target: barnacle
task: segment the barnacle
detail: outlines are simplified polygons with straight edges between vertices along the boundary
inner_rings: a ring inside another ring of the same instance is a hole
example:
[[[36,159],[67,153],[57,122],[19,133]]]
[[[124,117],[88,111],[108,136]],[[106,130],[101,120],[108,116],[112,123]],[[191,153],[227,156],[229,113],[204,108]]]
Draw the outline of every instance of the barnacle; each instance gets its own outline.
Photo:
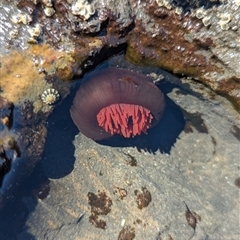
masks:
[[[72,6],[72,12],[74,15],[78,15],[82,17],[84,20],[88,20],[93,14],[94,16],[95,11],[94,6],[90,4],[89,3],[88,1],[84,0],[76,0]]]
[[[46,6],[44,9],[44,12],[46,16],[51,17],[55,12],[54,8]]]

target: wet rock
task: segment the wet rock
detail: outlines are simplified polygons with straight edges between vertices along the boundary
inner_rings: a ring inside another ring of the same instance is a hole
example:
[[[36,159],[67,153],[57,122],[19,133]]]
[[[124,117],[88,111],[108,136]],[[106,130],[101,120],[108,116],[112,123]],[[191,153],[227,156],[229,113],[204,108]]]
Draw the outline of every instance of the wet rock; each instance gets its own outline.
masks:
[[[14,161],[21,156],[21,151],[19,146],[16,140],[14,135],[7,132],[0,132],[0,187],[2,187],[2,183],[5,176],[5,175],[9,173],[12,167],[13,161]]]
[[[18,197],[20,189],[19,187],[23,182],[32,172],[37,164],[41,159],[46,139],[47,133],[46,127],[42,124],[35,126],[30,126],[24,127],[20,129],[13,134],[10,132],[0,132],[0,154],[1,168],[0,179],[1,183],[0,194],[0,212],[7,203]]]
[[[41,48],[45,53],[40,54],[38,48],[33,49],[27,53],[20,53],[15,51],[7,55],[5,59],[4,57],[1,62],[1,82],[2,96],[8,99],[13,102],[16,106],[20,106],[24,104],[24,102],[30,101],[36,105],[35,112],[38,112],[42,107],[41,102],[39,97],[44,91],[52,86],[45,79],[43,71],[48,71],[51,75],[51,67],[49,68],[45,66],[45,63],[50,61],[47,57],[49,53],[51,54],[51,61],[56,57],[53,52],[47,52],[48,46],[42,47]]]
[[[14,107],[13,103],[4,98],[0,98],[0,113],[1,115],[0,142],[0,212],[10,199],[16,198],[20,188],[18,187],[33,170],[35,166],[40,159],[43,152],[47,131],[45,126],[40,121],[44,122],[47,115],[42,114],[42,115],[34,113],[34,106],[29,102],[25,103],[22,108]]]
[[[149,131],[149,135],[127,140],[120,138],[102,143],[97,143],[79,133],[73,143],[75,147],[75,158],[74,169],[64,177],[56,179],[50,179],[50,187],[49,196],[36,202],[31,196],[24,198],[25,205],[30,206],[35,203],[34,211],[28,215],[27,228],[18,235],[18,239],[24,239],[29,235],[34,236],[38,239],[49,238],[65,239],[70,236],[72,240],[77,236],[81,239],[203,239],[215,239],[224,238],[238,239],[238,211],[239,205],[238,198],[239,188],[238,184],[239,166],[239,141],[232,132],[233,124],[239,127],[238,116],[227,100],[215,94],[197,82],[193,83],[190,79],[184,78],[180,80],[166,73],[161,71],[164,78],[160,81],[159,86],[166,96],[166,110],[162,120],[156,127]],[[184,131],[184,123],[177,135],[170,131],[181,120],[181,116],[173,114],[173,101],[177,103],[185,119],[185,123],[191,127],[191,131]],[[137,165],[129,165],[129,155],[136,159]],[[54,164],[54,172],[61,171],[61,166]],[[175,136],[175,141],[169,141],[171,134]],[[153,145],[147,146],[150,141]]]
[[[1,9],[1,23],[3,30],[1,40],[5,48],[1,49],[3,55],[15,53],[24,52],[25,59],[24,63],[28,66],[33,58],[38,60],[39,70],[47,75],[52,74],[63,80],[70,80],[74,77],[82,76],[86,71],[92,69],[105,59],[123,50],[127,50],[126,55],[128,59],[135,63],[155,65],[178,74],[189,75],[203,82],[214,90],[227,96],[236,106],[240,106],[239,87],[240,74],[239,69],[239,4],[237,0],[225,1],[175,1],[149,0],[144,2],[136,1],[122,1],[117,3],[111,0],[97,1],[39,1],[41,2],[19,0],[10,5],[5,0]],[[35,73],[30,79],[41,79],[44,77]],[[35,46],[35,50],[29,52],[31,44]],[[14,58],[10,58],[6,56],[12,63]],[[16,76],[22,73],[12,73]],[[21,62],[18,58],[17,62]]]
[[[22,106],[20,110],[19,111],[18,117],[17,117],[16,121],[20,126],[24,127],[28,126],[37,125],[39,123],[40,119],[40,114],[38,114],[34,113],[34,107],[32,103],[30,102],[25,102]]]
[[[131,240],[135,238],[135,235],[134,228],[132,228],[129,226],[125,227],[120,231],[120,232],[118,236],[118,240]]]
[[[112,200],[109,198],[107,196],[105,192],[102,192],[98,191],[98,195],[95,194],[91,192],[88,193],[88,202],[91,207],[91,214],[89,217],[89,222],[90,222],[98,228],[105,229],[106,227],[106,223],[104,220],[100,219],[99,220],[99,215],[107,215],[111,210]]]
[[[149,1],[142,3],[135,2],[134,12],[136,15],[135,27],[128,37],[127,58],[135,63],[143,63],[160,67],[178,74],[182,74],[189,75],[203,82],[214,90],[229,97],[237,107],[240,102],[240,90],[239,81],[240,77],[239,66],[239,21],[239,3],[233,0],[228,2],[218,1],[164,1]]]
[[[140,209],[144,208],[148,206],[152,199],[151,194],[145,187],[142,187],[142,193],[138,193],[138,190],[134,190],[136,191],[134,192],[136,196],[136,202],[138,206],[139,210]]]
[[[3,130],[5,126],[6,127],[10,130],[13,124],[13,113],[14,107],[13,103],[8,100],[7,99],[0,96],[0,124],[1,122],[0,129]]]
[[[5,178],[8,173],[8,176],[12,168],[14,161],[18,161],[19,157],[21,157],[22,153],[17,140],[17,134],[11,131],[13,125],[14,119],[14,106],[12,102],[5,98],[1,97],[0,98],[0,188],[2,187],[4,178]],[[0,210],[2,206],[2,199],[0,199]]]
[[[116,187],[114,191],[115,195],[117,195],[119,199],[119,200],[123,200],[127,195],[127,191],[126,190],[122,188]]]
[[[196,227],[197,223],[201,221],[201,217],[195,212],[193,211],[192,213],[190,210],[186,204],[186,207],[187,209],[185,213],[186,219],[190,227],[191,226],[195,231],[196,229]]]
[[[47,130],[45,126],[41,124],[40,124],[33,128],[27,127],[21,129],[19,133],[19,138],[20,144],[24,152],[24,155],[29,159],[31,159],[27,161],[33,161],[33,163],[29,164],[29,167],[33,167],[41,158],[41,154],[43,153],[44,146],[46,139],[47,134]]]
[[[236,192],[239,187],[239,178],[236,172],[239,167],[236,162],[240,128],[235,113],[226,101],[197,83],[191,84],[196,79],[201,81],[212,89],[226,96],[238,109],[240,105],[239,66],[239,0],[223,1],[163,1],[159,0],[137,1],[133,0],[117,2],[112,0],[96,1],[50,0],[34,1],[19,0],[15,1],[4,0],[0,7],[1,43],[1,73],[0,80],[1,96],[9,100],[1,102],[1,133],[0,137],[1,157],[1,171],[0,208],[13,199],[17,198],[21,183],[32,171],[41,158],[43,152],[47,134],[47,118],[69,93],[71,85],[65,82],[80,77],[106,59],[122,51],[126,51],[126,57],[134,63],[155,65],[178,74],[182,74],[195,77],[172,82],[172,77],[160,74],[156,77],[156,83],[162,86],[168,96],[166,112],[167,119],[163,120],[164,129],[160,124],[150,135],[136,139],[136,142],[124,141],[119,145],[119,139],[112,139],[111,148],[106,142],[99,145],[80,135],[76,139],[76,161],[74,172],[72,156],[65,162],[64,147],[58,152],[59,146],[51,148],[52,153],[47,159],[55,159],[46,164],[46,173],[53,172],[52,176],[70,175],[58,182],[50,180],[52,199],[46,198],[37,205],[36,216],[29,215],[29,232],[36,236],[63,239],[69,236],[91,236],[97,240],[104,230],[96,226],[104,227],[106,236],[137,237],[164,239],[195,236],[197,240],[209,236],[213,239],[223,236],[236,238]],[[113,204],[109,213],[91,216],[86,196],[88,192],[95,193],[104,191]],[[57,89],[61,97],[57,105],[50,106],[41,101],[41,95],[49,88]],[[148,191],[149,195],[138,200],[144,207],[140,210],[137,206],[134,191],[145,187]],[[64,203],[58,212],[53,210],[54,214],[50,217],[46,204],[50,208],[59,204],[60,199]],[[33,198],[24,198],[25,203],[29,208],[36,203],[36,193]],[[52,142],[60,144],[70,138],[56,139],[53,135]],[[42,220],[37,213],[42,210],[45,215]],[[23,239],[29,234],[24,231],[21,235]],[[34,226],[40,226],[39,222],[44,223],[39,230]],[[148,205],[144,199],[148,199],[152,198]],[[186,217],[186,205],[190,209]],[[142,228],[147,229],[147,233],[142,232]],[[72,201],[73,195],[79,198]],[[95,180],[91,183],[86,179]],[[210,206],[207,211],[205,205]],[[202,220],[198,221],[198,214]],[[133,223],[137,223],[133,230]],[[65,208],[68,203],[71,207]],[[227,223],[228,218],[233,220]]]

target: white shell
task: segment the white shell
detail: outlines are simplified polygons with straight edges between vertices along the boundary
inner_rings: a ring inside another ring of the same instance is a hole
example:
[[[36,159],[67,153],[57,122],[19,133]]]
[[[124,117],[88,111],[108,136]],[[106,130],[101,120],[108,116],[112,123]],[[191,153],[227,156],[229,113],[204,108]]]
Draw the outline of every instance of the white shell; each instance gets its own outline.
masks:
[[[46,6],[44,9],[44,12],[46,16],[51,17],[55,12],[55,10],[51,7]]]
[[[79,15],[83,17],[86,22],[91,16],[95,14],[95,10],[94,6],[90,4],[87,0],[76,0],[72,5],[72,11],[73,15]]]
[[[21,13],[18,13],[12,16],[11,17],[11,21],[16,24],[20,24],[21,23],[25,24],[25,25],[30,23],[31,21],[32,23],[32,17],[30,15]]]
[[[28,29],[28,33],[29,31],[30,36],[34,38],[39,37],[42,32],[42,28],[40,24],[36,24],[35,26]]]
[[[52,0],[42,0],[42,2],[45,6],[50,7],[52,7]]]
[[[204,18],[205,17],[207,13],[204,9],[205,8],[200,8],[196,10],[196,14],[195,12],[197,18],[200,19]]]
[[[46,90],[42,93],[41,98],[43,102],[49,105],[51,105],[55,103],[59,100],[60,96],[57,90],[53,88],[50,88]]]

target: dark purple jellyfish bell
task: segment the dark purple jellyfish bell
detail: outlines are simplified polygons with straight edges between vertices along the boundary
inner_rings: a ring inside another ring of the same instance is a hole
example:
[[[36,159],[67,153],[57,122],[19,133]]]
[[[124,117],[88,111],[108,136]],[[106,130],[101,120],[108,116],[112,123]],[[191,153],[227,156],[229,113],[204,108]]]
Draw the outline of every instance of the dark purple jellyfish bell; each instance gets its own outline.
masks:
[[[97,140],[106,139],[116,134],[122,135],[122,136],[127,138],[134,137],[143,133],[147,133],[147,130],[157,124],[161,118],[165,108],[165,102],[163,93],[152,82],[150,78],[144,75],[127,70],[111,67],[106,69],[101,70],[90,79],[81,85],[75,96],[70,112],[73,121],[81,133],[92,139]]]

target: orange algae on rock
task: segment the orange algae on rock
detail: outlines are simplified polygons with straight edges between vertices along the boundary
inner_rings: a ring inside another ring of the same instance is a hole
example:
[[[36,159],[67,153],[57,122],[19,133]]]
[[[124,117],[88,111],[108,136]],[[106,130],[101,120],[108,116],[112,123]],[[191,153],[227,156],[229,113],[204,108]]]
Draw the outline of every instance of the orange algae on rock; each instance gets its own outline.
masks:
[[[72,69],[68,66],[69,62],[73,62],[71,55],[52,48],[46,44],[41,45],[34,45],[30,47],[26,50],[22,52],[14,51],[7,55],[2,56],[0,70],[0,83],[1,95],[11,101],[16,105],[21,105],[23,102],[28,101],[33,102],[38,110],[41,109],[41,102],[39,96],[47,89],[52,87],[52,84],[47,83],[44,72],[48,74],[54,74],[58,75],[58,71],[64,74],[58,78],[65,80],[72,78]]]
[[[74,61],[74,58],[72,57],[73,53],[65,53],[67,52],[57,50],[51,47],[47,44],[42,44],[44,45],[34,45],[29,49],[29,53],[32,55],[37,56],[40,58],[41,63],[40,63],[42,68],[49,74],[55,74],[62,80],[69,80],[73,77],[73,73],[72,68],[71,66]]]
[[[0,81],[1,95],[11,101],[16,105],[19,105],[28,100],[33,102],[33,101],[37,100],[37,97],[42,91],[50,86],[44,79],[44,74],[39,72],[37,68],[34,65],[33,61],[27,56],[16,51],[15,51],[8,55],[3,57],[1,64],[1,70]]]

